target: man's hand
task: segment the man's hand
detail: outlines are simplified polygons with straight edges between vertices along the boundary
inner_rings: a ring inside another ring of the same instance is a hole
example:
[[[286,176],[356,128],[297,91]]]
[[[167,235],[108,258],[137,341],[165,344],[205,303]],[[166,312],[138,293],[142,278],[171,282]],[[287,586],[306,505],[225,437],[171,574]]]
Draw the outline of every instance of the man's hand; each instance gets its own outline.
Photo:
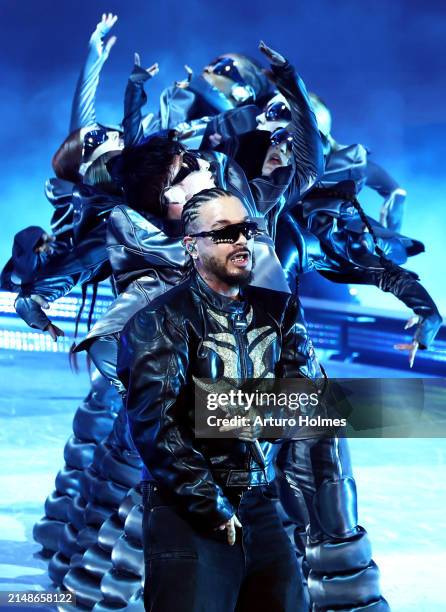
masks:
[[[227,538],[229,545],[234,546],[236,539],[236,528],[242,528],[242,526],[236,515],[234,514],[229,521],[219,526],[217,529],[221,531],[226,530],[227,532]]]
[[[37,294],[31,294],[30,297],[33,301],[37,303],[42,309],[47,310],[51,307],[49,303],[46,299],[41,296]]]
[[[97,24],[96,28],[91,37],[91,41],[95,46],[99,57],[107,58],[113,45],[116,43],[117,37],[113,36],[108,39],[105,46],[103,40],[110,31],[118,19],[118,16],[111,13],[107,14],[103,14],[101,21]]]
[[[269,47],[262,41],[259,41],[259,49],[268,59],[272,65],[279,66],[286,64],[287,60],[281,54]]]
[[[149,68],[145,69],[146,72],[151,78],[155,76],[159,71],[159,67],[158,63],[153,63]],[[140,54],[136,52],[134,54],[134,65],[140,67],[141,67],[141,63]]]
[[[408,344],[406,343],[398,344],[394,345],[394,349],[402,351],[409,351],[409,364],[411,369],[413,366],[416,354],[419,347],[419,343],[414,339],[412,343]],[[419,320],[419,316],[412,316],[407,322],[404,329],[408,329],[412,327],[417,324],[418,324]]]

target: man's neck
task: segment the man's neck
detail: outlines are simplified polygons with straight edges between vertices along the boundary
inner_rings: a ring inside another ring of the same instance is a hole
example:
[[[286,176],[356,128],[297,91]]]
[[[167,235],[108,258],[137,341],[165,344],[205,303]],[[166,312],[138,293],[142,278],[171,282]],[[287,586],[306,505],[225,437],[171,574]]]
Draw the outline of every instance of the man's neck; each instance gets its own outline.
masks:
[[[236,300],[240,300],[240,286],[229,285],[217,278],[213,275],[208,273],[204,270],[196,270],[202,280],[214,291],[219,294],[231,299]]]

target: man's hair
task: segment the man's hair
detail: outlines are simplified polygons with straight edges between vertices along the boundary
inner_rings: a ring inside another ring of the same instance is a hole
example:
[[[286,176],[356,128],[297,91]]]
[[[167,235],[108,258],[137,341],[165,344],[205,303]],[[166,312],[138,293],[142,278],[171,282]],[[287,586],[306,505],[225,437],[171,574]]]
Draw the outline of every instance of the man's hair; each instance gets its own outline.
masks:
[[[185,149],[181,144],[165,136],[152,136],[147,142],[136,146],[125,147],[120,155],[110,160],[107,164],[107,168],[113,180],[123,188],[128,205],[138,211],[155,215],[159,217],[163,216],[162,194],[164,189],[169,186],[169,182],[172,163],[177,155],[181,155]]]
[[[232,193],[223,189],[214,187],[216,188],[205,189],[199,192],[186,202],[183,208],[181,217],[183,232],[183,236],[195,230],[196,219],[199,217],[199,211],[201,206],[206,203],[214,200],[226,197],[233,197]]]

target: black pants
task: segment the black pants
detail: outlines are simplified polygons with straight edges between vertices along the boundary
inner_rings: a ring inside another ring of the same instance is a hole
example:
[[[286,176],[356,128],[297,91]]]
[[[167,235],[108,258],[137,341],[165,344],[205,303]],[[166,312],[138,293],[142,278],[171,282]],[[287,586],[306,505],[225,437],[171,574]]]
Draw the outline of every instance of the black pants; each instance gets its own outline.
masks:
[[[160,493],[159,487],[143,482],[143,501],[144,505],[143,536],[145,567],[145,585],[144,598],[146,612],[299,612],[307,609],[305,605],[301,576],[294,551],[285,533],[276,509],[276,501],[271,487],[254,487],[233,499],[242,526],[242,533],[238,529],[235,546],[227,544],[226,531],[202,531],[194,528],[187,519]]]

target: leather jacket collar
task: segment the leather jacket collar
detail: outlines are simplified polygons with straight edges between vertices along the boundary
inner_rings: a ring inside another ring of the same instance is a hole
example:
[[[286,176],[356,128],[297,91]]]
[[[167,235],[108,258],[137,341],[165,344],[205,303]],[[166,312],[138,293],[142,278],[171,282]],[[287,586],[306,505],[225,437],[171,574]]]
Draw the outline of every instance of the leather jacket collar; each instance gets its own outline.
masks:
[[[212,308],[230,314],[240,314],[245,313],[248,307],[247,303],[243,298],[243,293],[241,293],[242,299],[233,299],[218,293],[209,286],[202,278],[199,273],[193,272],[195,286],[202,299]]]

